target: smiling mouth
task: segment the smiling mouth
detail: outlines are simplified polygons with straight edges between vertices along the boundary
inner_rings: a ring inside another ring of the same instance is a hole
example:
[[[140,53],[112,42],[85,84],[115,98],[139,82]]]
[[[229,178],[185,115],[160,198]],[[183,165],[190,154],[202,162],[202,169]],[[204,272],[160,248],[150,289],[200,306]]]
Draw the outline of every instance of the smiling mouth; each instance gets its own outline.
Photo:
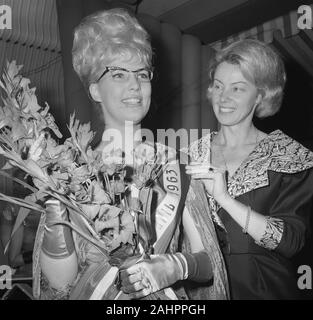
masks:
[[[227,107],[223,107],[219,106],[221,107],[219,108],[221,112],[226,113],[230,113],[236,111],[234,110],[236,109]]]
[[[142,102],[142,99],[140,98],[126,98],[128,99],[123,99],[122,102],[128,105],[137,106],[141,106]]]

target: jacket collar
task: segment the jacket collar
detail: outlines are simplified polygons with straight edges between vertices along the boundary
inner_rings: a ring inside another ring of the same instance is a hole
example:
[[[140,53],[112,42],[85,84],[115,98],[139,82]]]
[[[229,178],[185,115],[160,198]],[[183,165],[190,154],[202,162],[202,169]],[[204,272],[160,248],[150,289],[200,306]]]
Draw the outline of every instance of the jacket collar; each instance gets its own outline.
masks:
[[[236,197],[242,194],[269,184],[268,172],[269,170],[280,173],[296,173],[313,167],[313,153],[302,145],[282,132],[281,130],[275,130],[257,144],[255,148],[237,170],[228,183],[228,189],[231,196]]]

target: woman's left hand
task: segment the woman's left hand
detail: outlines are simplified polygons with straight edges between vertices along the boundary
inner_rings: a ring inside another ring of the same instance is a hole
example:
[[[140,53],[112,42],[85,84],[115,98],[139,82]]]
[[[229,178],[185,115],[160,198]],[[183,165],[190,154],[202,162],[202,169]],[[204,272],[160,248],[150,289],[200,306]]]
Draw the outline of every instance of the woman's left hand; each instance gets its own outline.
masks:
[[[186,165],[186,173],[190,175],[194,179],[201,179],[203,183],[208,194],[214,197],[215,200],[220,204],[230,196],[227,189],[226,176],[226,171],[220,168],[214,167],[207,163],[203,163],[191,162],[190,165]]]
[[[120,275],[121,289],[124,293],[129,294],[129,297],[133,299],[138,299],[168,287],[180,280],[184,280],[184,271],[180,261],[176,254],[157,254],[155,255],[150,255],[149,258],[143,260],[125,269],[120,270]]]

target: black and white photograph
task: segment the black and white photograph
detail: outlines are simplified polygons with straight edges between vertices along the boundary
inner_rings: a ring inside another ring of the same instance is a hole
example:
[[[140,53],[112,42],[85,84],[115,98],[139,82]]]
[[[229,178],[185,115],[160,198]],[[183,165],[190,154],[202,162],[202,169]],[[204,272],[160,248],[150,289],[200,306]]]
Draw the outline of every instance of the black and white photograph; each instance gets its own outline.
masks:
[[[0,0],[0,305],[10,300],[102,300],[102,315],[136,317],[209,316],[212,300],[263,300],[312,300],[313,228],[313,1],[278,0]]]

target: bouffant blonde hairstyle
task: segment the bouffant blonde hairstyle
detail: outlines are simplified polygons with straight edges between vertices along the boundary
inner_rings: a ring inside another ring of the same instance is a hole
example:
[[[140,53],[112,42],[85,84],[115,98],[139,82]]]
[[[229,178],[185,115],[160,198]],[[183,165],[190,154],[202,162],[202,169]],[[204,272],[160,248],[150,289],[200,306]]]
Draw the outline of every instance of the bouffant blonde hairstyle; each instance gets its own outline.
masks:
[[[74,69],[88,91],[89,85],[97,80],[103,71],[104,67],[113,61],[117,57],[122,56],[126,59],[130,59],[136,55],[146,67],[151,67],[152,63],[152,50],[149,36],[145,29],[138,23],[137,19],[130,14],[127,10],[119,8],[115,8],[109,10],[101,11],[86,17],[82,21],[74,30],[74,37],[72,53],[73,63]]]
[[[264,118],[276,114],[279,110],[281,106],[283,96],[283,92],[286,80],[286,76],[284,64],[279,55],[268,45],[260,41],[252,39],[245,39],[233,43],[217,53],[215,60],[211,65],[209,72],[209,84],[208,97],[211,98],[213,81],[216,69],[223,61],[231,64],[238,65],[244,77],[255,85],[258,89],[262,96],[262,100],[256,108],[255,111],[255,117]]]

